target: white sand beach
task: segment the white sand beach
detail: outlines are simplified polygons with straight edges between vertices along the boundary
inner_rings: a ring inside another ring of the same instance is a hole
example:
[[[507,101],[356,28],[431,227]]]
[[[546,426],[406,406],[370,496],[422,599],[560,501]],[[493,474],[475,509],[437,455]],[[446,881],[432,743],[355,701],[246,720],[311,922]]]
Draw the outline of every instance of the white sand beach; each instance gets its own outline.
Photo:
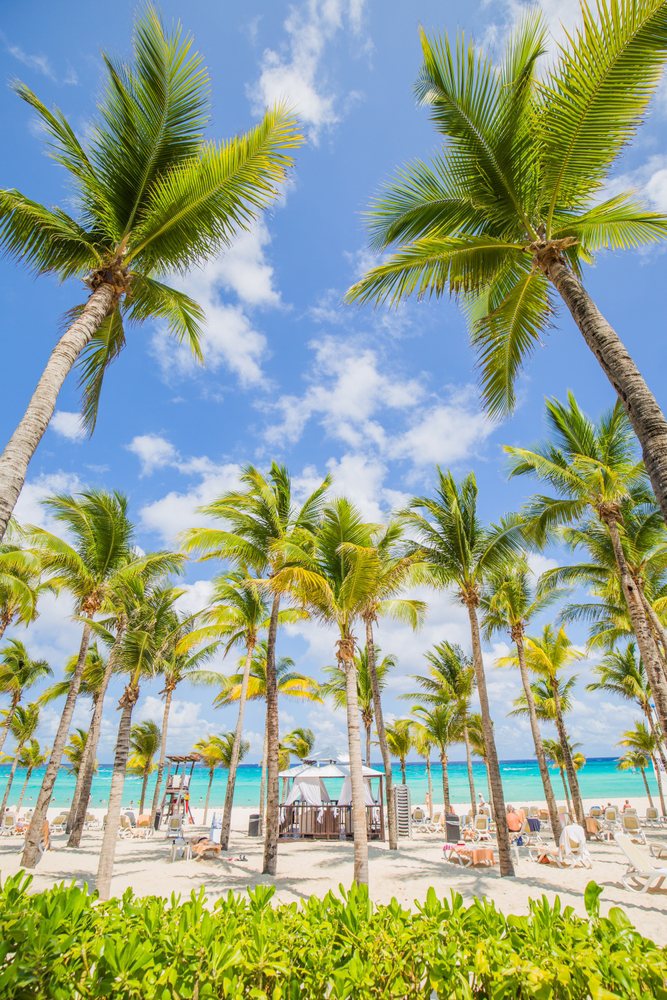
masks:
[[[451,889],[461,893],[467,903],[477,896],[493,900],[504,913],[527,914],[529,899],[545,895],[552,901],[558,894],[563,904],[572,906],[577,914],[585,915],[584,889],[591,878],[603,886],[602,913],[612,906],[621,906],[639,930],[660,944],[667,944],[667,888],[640,895],[623,888],[620,878],[627,868],[619,847],[613,842],[589,842],[593,868],[560,869],[530,861],[527,848],[519,848],[520,859],[514,878],[500,878],[497,868],[464,869],[443,859],[444,834],[417,835],[411,840],[401,840],[397,852],[389,852],[386,842],[369,845],[370,891],[373,901],[386,904],[394,897],[406,908],[423,901],[432,885],[440,897],[448,897]],[[117,897],[130,887],[137,895],[187,896],[203,887],[211,904],[230,889],[243,893],[259,884],[276,886],[276,900],[288,903],[351,885],[353,874],[353,846],[351,842],[280,841],[277,878],[261,875],[263,840],[247,836],[249,808],[234,808],[231,845],[223,860],[214,859],[169,861],[170,843],[162,830],[149,839],[118,840],[112,892]],[[33,873],[32,890],[38,891],[63,881],[94,887],[102,833],[86,830],[80,849],[67,849],[65,834],[53,836],[52,850],[42,857]],[[3,880],[20,869],[20,837],[1,837],[0,842],[0,872]],[[645,830],[649,843],[667,842],[667,828]],[[631,801],[643,817],[647,801],[637,798]],[[204,827],[188,826],[187,837],[205,832]],[[247,862],[238,861],[239,855],[247,856]]]

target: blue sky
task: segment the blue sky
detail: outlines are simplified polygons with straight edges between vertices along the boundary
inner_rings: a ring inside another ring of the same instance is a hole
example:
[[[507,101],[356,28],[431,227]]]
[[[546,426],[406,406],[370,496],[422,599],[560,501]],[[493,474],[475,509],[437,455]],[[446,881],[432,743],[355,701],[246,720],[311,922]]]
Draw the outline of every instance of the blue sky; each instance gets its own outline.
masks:
[[[221,138],[249,128],[267,103],[284,96],[298,108],[308,137],[282,201],[225,255],[185,280],[184,286],[207,311],[206,369],[199,368],[154,325],[134,330],[124,353],[107,374],[96,434],[89,441],[79,433],[75,376],[64,385],[54,420],[32,462],[17,512],[21,522],[46,523],[38,501],[49,492],[96,485],[127,492],[143,549],[174,545],[177,533],[196,522],[195,508],[234,484],[241,463],[286,462],[301,492],[331,471],[337,492],[346,493],[374,520],[412,494],[430,490],[436,461],[459,476],[474,468],[479,483],[481,513],[490,520],[521,505],[529,483],[505,480],[502,444],[529,444],[543,434],[543,398],[571,390],[593,416],[613,403],[613,392],[568,316],[562,315],[521,378],[517,414],[498,426],[479,412],[473,357],[456,302],[409,303],[398,311],[342,308],[341,295],[369,261],[361,213],[380,183],[411,157],[427,157],[438,146],[425,111],[416,107],[411,90],[420,64],[417,27],[454,31],[459,24],[489,49],[500,43],[522,5],[515,0],[492,0],[479,4],[358,0],[298,0],[294,3],[163,2],[165,19],[181,19],[209,68],[212,86],[212,137]],[[0,32],[0,74],[4,82],[19,77],[48,105],[56,103],[84,137],[102,82],[101,49],[129,57],[134,3],[118,0],[111,16],[90,17],[89,4],[5,1]],[[4,441],[12,434],[57,336],[64,311],[83,299],[82,286],[33,275],[3,259],[0,268],[5,383],[0,432]],[[664,406],[664,255],[657,251],[603,256],[586,275],[587,287],[626,344]],[[0,89],[4,142],[0,150],[0,187],[15,187],[41,202],[66,206],[69,194],[63,173],[46,157],[38,123],[6,85]],[[469,645],[464,611],[441,594],[428,594],[429,620],[419,635],[383,622],[377,641],[400,660],[388,687],[386,712],[405,713],[397,695],[413,686],[406,675],[421,670],[424,649],[445,638]],[[640,135],[609,182],[615,188],[636,187],[653,207],[667,211],[667,94],[661,89]],[[628,706],[584,693],[592,661],[578,667],[581,680],[568,728],[589,754],[607,754],[634,716]],[[520,684],[514,672],[491,669],[494,657],[506,652],[505,636],[485,652],[500,756],[531,756],[528,726],[505,717]],[[79,641],[67,599],[47,599],[25,638],[33,655],[46,657],[57,674]],[[233,711],[213,712],[209,692],[182,685],[172,708],[170,749],[186,749],[204,733],[233,728]],[[302,670],[316,674],[332,660],[333,635],[311,624],[281,634],[279,653],[292,655]],[[281,707],[282,729],[309,724],[322,740],[344,740],[345,720],[328,706],[314,708],[285,700]],[[207,602],[212,564],[189,564],[185,605],[194,611]],[[542,0],[555,39],[577,16],[573,0]],[[99,760],[111,760],[118,691],[109,693]],[[158,683],[143,687],[136,718],[162,717]],[[259,758],[263,720],[259,706],[251,705],[246,716],[253,761]],[[45,711],[41,737],[50,741],[58,719],[55,710]],[[90,713],[85,702],[76,708],[75,725],[86,725]],[[540,570],[556,552],[535,559]]]

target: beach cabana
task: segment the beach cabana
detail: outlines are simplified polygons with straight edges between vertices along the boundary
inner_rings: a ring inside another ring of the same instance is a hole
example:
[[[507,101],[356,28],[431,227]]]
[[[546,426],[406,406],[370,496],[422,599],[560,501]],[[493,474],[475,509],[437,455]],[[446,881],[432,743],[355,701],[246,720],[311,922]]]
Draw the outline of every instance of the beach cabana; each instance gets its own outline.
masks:
[[[329,757],[325,757],[326,762],[318,766],[314,764],[301,764],[280,773],[280,777],[290,781],[288,793],[280,807],[279,838],[284,839],[319,839],[330,840],[353,839],[354,831],[351,798],[351,784],[349,764],[332,761]],[[383,799],[383,784],[384,774],[371,768],[363,767],[366,813],[367,835],[370,840],[384,840],[385,834]],[[326,782],[342,784],[337,798],[332,797]],[[378,783],[374,794],[372,785],[376,778]]]

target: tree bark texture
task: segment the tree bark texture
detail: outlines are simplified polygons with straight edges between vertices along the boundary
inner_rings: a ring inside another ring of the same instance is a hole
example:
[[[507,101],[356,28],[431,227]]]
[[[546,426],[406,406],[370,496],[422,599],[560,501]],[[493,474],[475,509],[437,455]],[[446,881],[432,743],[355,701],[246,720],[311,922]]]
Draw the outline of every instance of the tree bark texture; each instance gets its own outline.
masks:
[[[376,730],[385,772],[385,786],[387,810],[387,822],[389,845],[389,850],[397,850],[398,844],[397,824],[393,798],[393,784],[391,755],[387,744],[380,690],[376,666],[372,618],[367,618],[365,622],[367,659],[372,692],[374,713]]]
[[[261,770],[259,805],[259,812],[262,822],[265,823],[266,817],[266,783],[268,734],[267,729],[266,714],[265,721]]]
[[[0,806],[0,830],[4,821],[4,816],[10,792],[18,765],[19,757],[22,747],[18,746],[16,751],[8,778],[2,802]]]
[[[577,777],[564,723],[556,678],[552,682],[556,715],[555,721],[563,754],[564,763],[571,792],[575,817],[578,824],[586,829],[584,809]]]
[[[2,751],[3,746],[10,728],[19,701],[12,699],[12,701],[5,722],[0,730],[0,751]]]
[[[556,801],[551,782],[538,721],[526,662],[523,635],[522,631],[513,636],[516,646],[520,672],[528,709],[532,736],[548,809],[552,830],[556,844],[560,841],[561,829]]]
[[[476,794],[475,789],[470,741],[467,723],[463,727],[463,731],[466,754],[467,771],[471,801],[471,811],[474,818],[477,812],[476,801]]]
[[[667,734],[667,683],[664,676],[662,665],[639,591],[630,573],[622,546],[616,516],[612,512],[603,517],[609,531],[620,576],[621,584],[640,652],[655,701],[655,706],[662,732]]]
[[[26,790],[32,773],[32,768],[28,769],[18,802],[17,809],[17,816],[20,811]]]
[[[503,791],[488,699],[482,655],[480,632],[476,609],[472,603],[467,602],[471,631],[473,659],[480,703],[490,789],[494,809],[497,834],[500,872],[501,876],[511,876],[515,874],[512,860]]]
[[[209,776],[209,781],[207,789],[207,793],[205,803],[205,807],[203,821],[203,825],[206,826],[207,820],[207,816],[209,805],[210,795],[213,779],[214,773],[213,769],[210,769]]]
[[[157,771],[156,782],[151,809],[150,827],[153,828],[159,801],[164,770],[164,763],[165,759],[170,708],[173,695],[173,689],[170,685],[165,691],[165,703],[161,736],[160,754]]]
[[[448,775],[447,760],[447,755],[444,753],[440,753],[440,758],[442,770],[442,777],[443,793],[444,809],[445,815],[450,814],[450,799]]]
[[[370,722],[365,724],[366,740],[366,766],[370,768],[371,766],[371,726]]]
[[[236,777],[240,754],[243,726],[243,722],[252,657],[255,642],[248,641],[244,670],[240,694],[238,715],[228,774],[220,841],[222,847],[225,851],[228,849],[231,826],[232,811]]]
[[[562,261],[555,259],[544,268],[561,295],[581,333],[623,403],[641,446],[643,459],[664,519],[667,523],[667,421],[656,400],[626,348],[612,327],[601,314],[581,283]]]
[[[144,806],[146,791],[149,775],[149,771],[146,769],[144,772],[140,797],[139,806],[139,815],[142,815],[144,811]]]
[[[25,841],[21,861],[22,868],[33,868],[37,860],[39,843],[62,757],[67,741],[72,718],[84,668],[92,629],[90,623],[85,623],[76,667],[71,679],[68,693],[54,743]]]
[[[112,880],[116,844],[122,804],[122,799],[129,752],[132,712],[139,695],[139,689],[127,686],[119,707],[122,707],[117,739],[108,808],[99,861],[96,886],[101,900],[109,900]]]
[[[267,746],[267,813],[262,874],[277,875],[277,866],[279,821],[279,733],[278,700],[275,654],[280,595],[274,595],[267,641],[266,688],[267,713],[266,718]]]
[[[354,837],[354,879],[357,884],[368,886],[369,882],[366,813],[361,747],[356,669],[354,658],[354,640],[346,634],[338,643],[337,654],[338,664],[345,670],[348,742]]]
[[[4,536],[12,513],[24,483],[29,463],[53,415],[58,395],[64,381],[80,354],[98,330],[112,305],[114,293],[113,285],[102,283],[90,296],[82,312],[63,335],[53,350],[24,415],[0,458],[0,540]]]
[[[658,789],[661,806],[661,811],[663,818],[667,817],[667,812],[662,783],[662,779],[660,769],[656,764],[656,760],[652,760]]]
[[[656,741],[656,745],[659,757],[665,769],[665,773],[667,773],[667,761],[663,743],[660,734],[656,728],[652,713],[649,705],[648,710],[645,710],[645,714],[648,721],[649,728]],[[656,770],[656,774],[659,774],[658,770]]]
[[[649,800],[650,807],[653,808],[653,801],[649,786],[644,769],[640,768],[641,773],[645,786],[647,796]]]
[[[559,768],[560,773],[565,795],[566,801],[566,805],[567,811],[570,816],[574,815],[572,804],[570,800],[570,795],[569,795],[565,772],[563,768]]]
[[[76,776],[76,780],[75,787],[65,828],[67,834],[71,834],[78,815],[82,788],[85,781],[85,776],[90,755],[90,735],[92,727],[92,719],[91,722]],[[98,699],[96,697],[93,707],[93,716],[97,703]]]
[[[430,750],[426,757],[427,779],[427,784],[429,803],[428,809],[429,819],[432,819],[433,813],[433,799],[432,778],[431,767]]]

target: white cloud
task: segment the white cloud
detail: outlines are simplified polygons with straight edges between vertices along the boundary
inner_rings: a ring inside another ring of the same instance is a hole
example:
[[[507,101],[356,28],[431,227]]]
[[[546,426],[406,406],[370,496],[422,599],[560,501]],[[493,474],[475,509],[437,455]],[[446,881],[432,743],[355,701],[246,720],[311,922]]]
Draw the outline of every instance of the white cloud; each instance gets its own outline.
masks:
[[[295,107],[301,120],[310,125],[311,139],[317,144],[320,131],[335,124],[340,118],[334,93],[329,92],[329,84],[322,66],[322,58],[326,47],[347,24],[353,36],[360,34],[364,0],[306,0],[299,6],[291,6],[284,27],[289,41],[278,51],[267,47],[262,56],[260,78],[247,90],[253,103],[253,113],[261,113],[265,107],[283,99]]]
[[[45,474],[26,482],[19,496],[14,512],[15,519],[22,525],[30,524],[45,527],[49,530],[54,530],[57,524],[49,515],[47,510],[42,506],[41,501],[51,494],[58,493],[75,493],[80,491],[84,485],[76,474],[67,473],[60,471],[55,473]],[[62,532],[61,524],[57,530]]]
[[[49,427],[57,433],[71,441],[77,442],[83,440],[86,435],[86,431],[82,423],[80,413],[74,412],[56,410],[50,422]]]
[[[7,50],[11,56],[29,68],[43,74],[53,80],[56,79],[54,71],[48,58],[43,55],[35,55],[27,53],[18,45],[7,45]]]
[[[449,403],[436,405],[424,412],[420,412],[409,429],[395,438],[388,446],[388,453],[394,458],[408,458],[416,465],[429,465],[439,463],[443,465],[454,464],[473,454],[479,445],[493,432],[494,426],[490,419],[478,409],[476,392],[472,386],[454,392]]]
[[[202,702],[185,701],[175,697],[171,704],[168,728],[168,753],[187,753],[199,739],[219,729],[219,725],[214,721],[209,721],[201,715]],[[149,694],[136,708],[134,715],[136,721],[152,720],[161,727],[163,719],[164,703],[161,699]]]
[[[217,259],[214,271],[217,280],[226,290],[234,292],[241,301],[251,306],[265,306],[278,307],[281,303],[280,293],[274,288],[274,268],[265,258],[264,247],[272,241],[264,219],[259,219],[246,231],[242,231],[236,238],[232,247]],[[195,273],[194,292],[196,298],[197,277]]]
[[[173,463],[177,454],[173,445],[163,437],[155,434],[136,435],[126,449],[137,455],[141,463],[141,476],[150,475],[156,468],[160,468]]]
[[[238,465],[232,463],[220,466],[211,466],[203,475],[202,481],[184,492],[172,491],[160,499],[146,505],[140,511],[141,522],[145,529],[156,532],[166,545],[173,545],[179,533],[185,529],[199,523],[204,523],[204,518],[196,513],[197,507],[208,503],[217,496],[237,486],[240,469]]]

